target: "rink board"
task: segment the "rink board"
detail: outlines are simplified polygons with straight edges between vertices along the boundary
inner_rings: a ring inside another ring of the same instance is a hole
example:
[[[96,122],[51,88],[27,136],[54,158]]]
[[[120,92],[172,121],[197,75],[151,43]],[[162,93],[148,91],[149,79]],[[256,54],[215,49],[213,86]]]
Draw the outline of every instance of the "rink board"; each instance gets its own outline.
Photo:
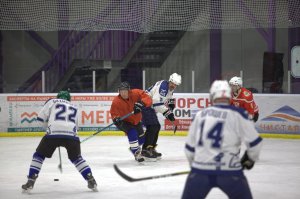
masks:
[[[9,132],[11,133],[4,132],[0,132],[0,137],[40,137],[45,135],[45,133],[43,132]],[[294,134],[269,134],[263,133],[262,132],[261,137],[266,138],[274,138],[293,139],[300,139],[300,135]],[[161,131],[159,135],[162,136],[187,136],[188,131],[180,131],[175,133],[175,135],[173,131]],[[120,131],[104,131],[94,136],[123,136],[125,135],[124,132]],[[79,132],[79,136],[89,136],[94,135],[92,134],[96,132]]]
[[[259,133],[267,137],[280,137],[297,138],[300,134],[300,95],[290,94],[255,94],[254,98],[259,107],[260,112],[259,120],[254,124]],[[43,132],[43,128],[36,120],[39,111],[47,99],[55,97],[55,94],[47,93],[49,94],[0,94],[0,136],[40,136],[44,134],[35,132]],[[109,111],[113,99],[118,93],[94,93],[90,94],[74,93],[72,96],[72,101],[78,108],[78,123],[80,135],[90,135],[104,128],[107,132],[102,132],[103,135],[116,135],[121,134],[114,125],[109,126],[112,122]],[[174,96],[176,100],[176,108],[174,112],[176,119],[177,131],[176,135],[185,135],[191,123],[192,119],[198,111],[211,105],[208,93],[176,93]],[[173,125],[160,114],[158,114],[158,118],[161,125],[161,135],[172,135]]]

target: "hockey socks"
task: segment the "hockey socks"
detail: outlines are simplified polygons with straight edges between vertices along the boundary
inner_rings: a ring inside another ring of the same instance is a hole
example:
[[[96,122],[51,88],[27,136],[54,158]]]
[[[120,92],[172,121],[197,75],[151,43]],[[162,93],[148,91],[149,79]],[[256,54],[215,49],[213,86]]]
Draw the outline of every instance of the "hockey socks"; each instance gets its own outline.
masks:
[[[138,136],[138,142],[140,146],[144,144],[145,142],[145,133],[143,132],[142,134]]]
[[[71,159],[71,161],[75,166],[76,168],[81,174],[84,178],[86,180],[88,180],[88,177],[87,177],[89,173],[92,173],[90,168],[88,164],[86,162],[82,157],[83,156],[79,156],[76,160],[72,161]]]
[[[30,178],[34,176],[37,176],[39,173],[41,169],[43,163],[45,159],[45,157],[41,155],[36,152],[33,155],[33,157],[31,162],[29,171],[28,178]]]
[[[130,129],[127,133],[128,140],[130,145],[130,149],[133,154],[135,154],[136,151],[140,148],[139,145],[138,133],[135,129],[131,128],[133,129]]]
[[[145,142],[143,146],[143,149],[147,149],[149,145],[150,146],[152,147],[156,146],[156,144],[157,142],[160,129],[161,126],[159,125],[147,125],[146,128]]]

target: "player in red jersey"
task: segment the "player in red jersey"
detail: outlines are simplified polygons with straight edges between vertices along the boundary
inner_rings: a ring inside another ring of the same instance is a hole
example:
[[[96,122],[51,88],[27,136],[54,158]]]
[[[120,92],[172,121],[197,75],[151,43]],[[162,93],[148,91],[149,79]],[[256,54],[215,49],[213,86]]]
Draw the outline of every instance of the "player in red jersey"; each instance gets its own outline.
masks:
[[[258,107],[254,101],[252,92],[242,86],[242,79],[239,77],[235,76],[230,79],[229,83],[231,87],[232,91],[232,95],[231,104],[237,107],[239,107],[243,108],[248,111],[250,119],[252,119],[255,123],[258,119],[259,115],[259,111]]]

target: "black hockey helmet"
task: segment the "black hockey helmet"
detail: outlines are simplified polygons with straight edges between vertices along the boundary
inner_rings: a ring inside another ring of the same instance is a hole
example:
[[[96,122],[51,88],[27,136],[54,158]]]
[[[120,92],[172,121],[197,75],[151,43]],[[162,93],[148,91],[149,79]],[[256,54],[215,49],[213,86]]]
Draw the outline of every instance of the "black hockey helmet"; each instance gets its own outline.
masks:
[[[130,90],[130,84],[126,81],[122,82],[121,83],[118,87],[118,90]]]

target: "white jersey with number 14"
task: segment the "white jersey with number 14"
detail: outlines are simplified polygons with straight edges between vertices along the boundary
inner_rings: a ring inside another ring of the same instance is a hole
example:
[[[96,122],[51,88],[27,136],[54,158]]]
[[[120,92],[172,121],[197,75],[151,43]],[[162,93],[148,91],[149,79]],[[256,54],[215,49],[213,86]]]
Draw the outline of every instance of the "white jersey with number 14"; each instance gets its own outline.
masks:
[[[248,115],[246,111],[242,109],[227,105],[219,105],[217,106],[212,106],[202,110],[197,113],[190,127],[185,149],[186,154],[191,165],[192,169],[208,172],[210,171],[215,172],[241,171],[242,167],[241,167],[239,155],[240,153],[240,148],[242,141],[246,144],[248,155],[252,160],[257,161],[262,144],[262,140],[256,130],[252,121],[248,120]]]

